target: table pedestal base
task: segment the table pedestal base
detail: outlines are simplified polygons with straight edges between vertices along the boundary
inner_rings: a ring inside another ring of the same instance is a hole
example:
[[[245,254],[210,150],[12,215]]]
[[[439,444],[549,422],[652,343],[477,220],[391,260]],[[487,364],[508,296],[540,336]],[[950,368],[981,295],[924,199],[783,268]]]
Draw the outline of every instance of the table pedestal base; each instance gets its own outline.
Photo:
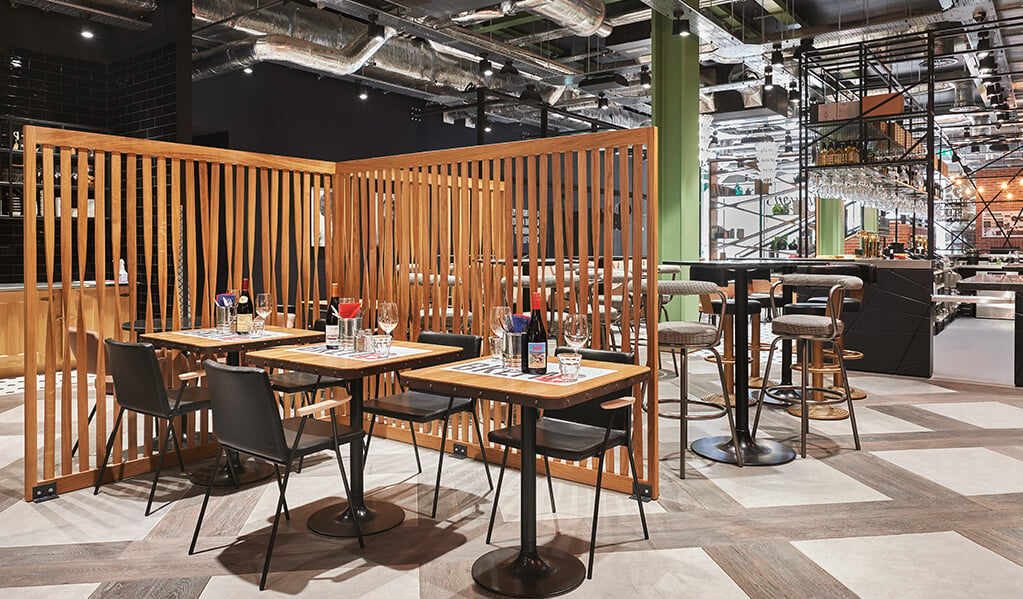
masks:
[[[763,398],[763,403],[766,405],[786,407],[800,402],[800,391],[797,389],[782,389],[778,390],[772,390],[769,394],[762,391],[760,392]]]
[[[740,449],[744,466],[762,466],[783,464],[795,459],[796,452],[791,448],[775,441],[763,439],[753,440],[746,435],[739,433]],[[693,442],[691,446],[693,452],[703,457],[720,462],[734,464],[738,464],[731,436],[715,436],[700,439]]]
[[[324,536],[335,537],[357,537],[356,532],[348,502],[342,503],[324,508],[312,514],[308,520],[308,528],[313,532]],[[357,509],[362,536],[377,534],[395,528],[404,521],[405,515],[403,509],[393,504],[381,501],[366,500],[362,508]]]
[[[583,563],[574,555],[555,548],[538,547],[536,554],[525,554],[518,548],[503,548],[486,553],[475,561],[472,567],[472,575],[475,582],[487,590],[503,595],[515,597],[551,597],[566,593],[576,588],[585,580],[586,569]]]
[[[243,485],[264,480],[274,475],[274,467],[265,461],[252,458],[241,459],[237,453],[232,452],[228,459],[234,460],[233,465],[238,485]],[[204,487],[208,485],[211,476],[214,476],[214,487],[233,487],[235,483],[226,464],[217,472],[213,473],[213,463],[190,474],[189,479],[193,484]]]

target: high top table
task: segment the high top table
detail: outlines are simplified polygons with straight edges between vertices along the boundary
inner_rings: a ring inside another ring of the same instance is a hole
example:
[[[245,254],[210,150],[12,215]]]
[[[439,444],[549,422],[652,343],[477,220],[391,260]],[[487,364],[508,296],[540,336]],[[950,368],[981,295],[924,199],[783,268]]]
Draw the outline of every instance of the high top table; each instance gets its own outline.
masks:
[[[336,350],[327,350],[324,345],[279,348],[247,353],[246,362],[256,366],[288,369],[345,379],[351,396],[350,409],[350,426],[363,427],[363,378],[402,369],[428,366],[448,360],[452,354],[462,351],[460,347],[396,341],[392,345],[392,355],[387,358],[374,358],[367,354],[344,354]],[[321,509],[310,516],[307,527],[315,533],[333,537],[356,537],[356,530],[352,520],[353,516],[358,518],[363,536],[380,533],[400,525],[404,519],[404,512],[399,506],[383,501],[366,501],[364,495],[364,463],[363,442],[360,438],[352,447],[350,462],[351,486],[350,490],[351,504],[344,502]]]
[[[752,438],[749,429],[749,367],[746,361],[749,352],[748,297],[749,274],[751,270],[789,271],[800,265],[825,264],[833,261],[816,259],[734,259],[714,261],[690,261],[672,262],[684,266],[701,267],[714,275],[704,277],[722,286],[733,279],[735,304],[734,349],[736,360],[734,371],[735,427],[744,466],[761,466],[781,464],[794,460],[796,453],[792,448],[772,440]],[[712,460],[734,464],[738,464],[731,436],[714,436],[698,439],[692,443],[691,448],[697,454]],[[783,348],[781,357],[791,359],[791,351]]]
[[[555,548],[536,546],[536,432],[537,410],[566,408],[640,383],[648,376],[649,367],[582,360],[582,366],[603,369],[603,374],[568,384],[557,384],[540,380],[542,375],[527,375],[506,370],[488,357],[459,362],[403,373],[402,381],[409,389],[445,395],[480,398],[522,406],[521,473],[520,546],[490,551],[476,560],[472,568],[472,576],[479,585],[492,592],[517,597],[550,597],[565,593],[579,586],[585,578],[587,568],[576,556]],[[556,357],[550,357],[549,372],[557,372]]]
[[[139,341],[151,343],[154,347],[175,350],[199,356],[207,356],[227,353],[227,364],[238,366],[241,352],[282,345],[314,342],[323,339],[323,332],[272,326],[267,326],[262,337],[252,337],[248,334],[220,333],[213,329],[197,329],[146,333],[139,336]],[[251,458],[241,460],[237,453],[231,451],[228,457],[232,462],[238,485],[266,479],[274,473],[274,468],[264,461]],[[194,472],[189,478],[195,485],[206,486],[210,476],[215,476],[215,486],[233,486],[235,482],[226,465],[220,472],[214,473],[211,466]]]
[[[1015,293],[1014,326],[1014,386],[1023,388],[1023,275],[1016,274],[981,273],[961,280],[956,283],[956,289],[975,291],[981,290],[996,291],[1010,291]]]

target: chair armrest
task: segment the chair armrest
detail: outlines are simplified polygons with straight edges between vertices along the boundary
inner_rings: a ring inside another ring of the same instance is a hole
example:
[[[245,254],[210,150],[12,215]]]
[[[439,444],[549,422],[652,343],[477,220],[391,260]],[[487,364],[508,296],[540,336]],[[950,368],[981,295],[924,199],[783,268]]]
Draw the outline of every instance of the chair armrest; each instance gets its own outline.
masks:
[[[178,377],[181,382],[186,382],[192,380],[196,380],[206,375],[205,370],[198,370],[200,371],[188,372],[179,374]]]
[[[301,417],[309,416],[316,413],[333,409],[342,406],[350,401],[349,396],[341,399],[325,400],[311,405],[300,407],[295,410],[295,415]]]
[[[635,397],[623,397],[605,401],[601,403],[601,408],[607,410],[613,410],[633,405],[635,402]]]

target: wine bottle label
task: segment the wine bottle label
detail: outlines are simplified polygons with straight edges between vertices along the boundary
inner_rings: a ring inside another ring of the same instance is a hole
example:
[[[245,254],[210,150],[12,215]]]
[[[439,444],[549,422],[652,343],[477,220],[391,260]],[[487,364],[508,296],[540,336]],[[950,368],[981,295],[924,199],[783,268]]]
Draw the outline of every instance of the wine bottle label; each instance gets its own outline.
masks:
[[[237,316],[236,325],[236,333],[247,333],[250,331],[252,323],[252,315],[239,313]]]
[[[339,348],[339,325],[326,325],[325,329],[326,345],[329,349],[335,349]]]
[[[546,370],[547,364],[547,344],[544,342],[530,342],[527,347],[528,355],[528,366],[530,369],[537,368]]]

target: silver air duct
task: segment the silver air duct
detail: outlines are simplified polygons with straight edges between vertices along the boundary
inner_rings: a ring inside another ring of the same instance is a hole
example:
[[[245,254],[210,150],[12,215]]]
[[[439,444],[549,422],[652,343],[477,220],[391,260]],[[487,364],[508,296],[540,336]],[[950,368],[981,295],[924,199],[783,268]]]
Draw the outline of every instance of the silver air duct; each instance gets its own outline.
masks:
[[[525,11],[542,16],[567,29],[577,36],[586,37],[593,35],[608,37],[613,28],[605,22],[606,9],[604,0],[505,0],[497,7],[475,11],[467,11],[453,17],[452,21],[461,25],[473,24]]]
[[[135,30],[145,30],[151,27],[151,23],[141,20],[157,10],[157,0],[12,0],[11,4],[29,6],[46,11],[79,17],[86,17],[94,22]]]
[[[276,34],[228,43],[195,56],[193,62],[192,81],[199,80],[237,70],[262,62],[269,62],[291,66],[318,74],[338,77],[354,73],[366,63],[395,32],[389,28],[385,28],[384,39],[370,37],[365,33],[347,46],[339,50],[291,37]]]

